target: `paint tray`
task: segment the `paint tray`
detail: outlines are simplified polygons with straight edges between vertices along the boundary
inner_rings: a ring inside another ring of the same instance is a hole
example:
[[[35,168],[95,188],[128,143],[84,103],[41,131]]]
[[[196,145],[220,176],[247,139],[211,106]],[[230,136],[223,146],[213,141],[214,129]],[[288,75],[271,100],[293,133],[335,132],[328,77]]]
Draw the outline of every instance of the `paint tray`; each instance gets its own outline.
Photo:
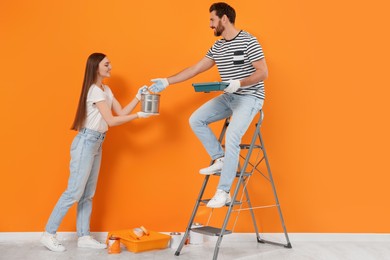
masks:
[[[194,86],[195,92],[206,92],[217,91],[221,91],[225,89],[229,84],[230,83],[224,82],[206,82],[202,83],[193,83],[192,85]]]
[[[134,236],[131,229],[124,230],[109,232],[107,236],[107,240],[111,236],[119,237],[122,244],[126,246],[127,250],[135,253],[140,252],[157,249],[163,249],[167,248],[169,242],[172,236],[153,231],[149,231],[149,235],[145,235],[137,239]]]

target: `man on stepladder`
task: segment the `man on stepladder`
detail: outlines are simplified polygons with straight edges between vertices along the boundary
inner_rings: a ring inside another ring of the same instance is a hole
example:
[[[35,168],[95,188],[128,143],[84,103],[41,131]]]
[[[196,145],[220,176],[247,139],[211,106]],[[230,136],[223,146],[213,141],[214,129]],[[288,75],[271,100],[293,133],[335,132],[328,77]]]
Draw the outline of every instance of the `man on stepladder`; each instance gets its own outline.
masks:
[[[267,78],[268,71],[262,49],[256,38],[247,32],[236,28],[234,24],[236,15],[235,11],[230,5],[221,2],[212,4],[210,8],[210,28],[214,30],[214,35],[223,37],[214,43],[205,56],[197,63],[168,78],[153,79],[154,84],[149,88],[153,92],[160,92],[170,85],[187,80],[211,68],[216,64],[222,81],[230,83],[222,94],[205,103],[193,113],[189,120],[191,127],[214,162],[211,166],[200,170],[200,174],[210,175],[221,171],[219,183],[214,197],[208,202],[207,206],[213,208],[219,208],[231,202],[231,198],[229,194],[232,183],[235,177],[238,165],[241,139],[247,130],[254,117],[262,107],[265,97],[263,81]],[[228,118],[231,117],[226,133],[225,142],[225,151],[208,125],[214,122]]]

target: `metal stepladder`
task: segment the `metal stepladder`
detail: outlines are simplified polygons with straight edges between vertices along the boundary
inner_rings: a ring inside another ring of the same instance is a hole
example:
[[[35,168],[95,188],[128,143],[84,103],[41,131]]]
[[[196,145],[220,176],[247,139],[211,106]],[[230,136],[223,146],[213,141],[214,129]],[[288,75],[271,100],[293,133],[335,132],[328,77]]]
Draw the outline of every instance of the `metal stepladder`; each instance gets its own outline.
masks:
[[[232,212],[238,212],[235,223],[236,223],[240,211],[249,210],[253,223],[258,243],[267,243],[280,246],[287,248],[292,248],[285,225],[276,190],[264,144],[260,129],[264,116],[262,109],[259,113],[259,118],[256,124],[254,133],[249,144],[240,144],[241,151],[240,154],[240,160],[237,171],[236,177],[237,181],[231,199],[232,202],[225,205],[227,211],[221,228],[218,228],[206,225],[201,227],[194,227],[193,224],[198,211],[199,206],[207,204],[210,199],[203,199],[205,190],[211,176],[216,176],[221,175],[217,173],[213,175],[206,175],[197,199],[184,235],[175,253],[178,257],[191,231],[210,236],[218,236],[214,251],[213,260],[217,259],[223,236],[233,233],[233,230],[227,230],[227,228]],[[286,243],[282,243],[263,239],[260,237],[254,211],[254,209],[269,208],[276,207],[277,211],[284,234]],[[251,176],[255,174],[262,176],[266,183],[270,184],[272,189],[273,203],[272,205],[254,207],[250,199],[247,185]],[[229,124],[230,118],[226,118],[219,138],[219,142],[222,143],[226,131]],[[259,169],[262,164],[265,170]],[[257,155],[253,152],[257,149]],[[210,210],[212,215],[214,209]],[[243,205],[248,205],[244,209]]]

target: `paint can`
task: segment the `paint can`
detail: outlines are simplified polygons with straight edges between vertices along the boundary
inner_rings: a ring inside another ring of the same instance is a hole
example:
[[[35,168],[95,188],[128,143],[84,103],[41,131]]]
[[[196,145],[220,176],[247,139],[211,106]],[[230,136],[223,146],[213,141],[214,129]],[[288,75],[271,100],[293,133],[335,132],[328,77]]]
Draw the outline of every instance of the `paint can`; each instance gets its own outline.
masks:
[[[121,252],[120,243],[120,238],[112,236],[111,236],[108,241],[108,253],[111,254],[117,254]]]
[[[170,243],[170,248],[175,249],[177,249],[179,246],[181,242],[182,237],[180,232],[171,232],[170,235],[171,236]]]
[[[141,110],[142,112],[151,113],[159,113],[160,94],[152,94],[148,93],[150,94],[141,94]]]
[[[191,230],[190,232],[190,244],[195,244],[193,245],[202,244],[204,241],[204,235],[200,233],[194,232]],[[193,223],[193,226],[192,224],[191,228],[192,229],[203,227],[203,225],[199,223]]]

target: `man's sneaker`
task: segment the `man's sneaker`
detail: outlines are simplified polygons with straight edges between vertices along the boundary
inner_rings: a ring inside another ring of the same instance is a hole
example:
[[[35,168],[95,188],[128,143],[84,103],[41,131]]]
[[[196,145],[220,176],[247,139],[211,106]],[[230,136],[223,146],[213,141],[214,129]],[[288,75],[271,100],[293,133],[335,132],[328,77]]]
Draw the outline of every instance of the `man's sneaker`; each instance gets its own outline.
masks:
[[[217,189],[217,190],[213,198],[207,203],[207,207],[212,208],[219,208],[225,206],[226,204],[231,202],[231,198],[229,194],[223,190]]]
[[[59,252],[63,252],[67,249],[56,239],[56,235],[51,234],[46,232],[44,232],[41,237],[40,242],[47,248],[52,251]]]
[[[199,171],[199,173],[205,175],[209,175],[220,172],[222,169],[224,161],[224,157],[222,157],[220,158],[215,160],[213,164],[211,166],[204,168]]]
[[[85,248],[103,249],[104,249],[108,246],[105,244],[101,243],[90,236],[83,236],[78,238],[78,244],[77,242],[78,247]]]

